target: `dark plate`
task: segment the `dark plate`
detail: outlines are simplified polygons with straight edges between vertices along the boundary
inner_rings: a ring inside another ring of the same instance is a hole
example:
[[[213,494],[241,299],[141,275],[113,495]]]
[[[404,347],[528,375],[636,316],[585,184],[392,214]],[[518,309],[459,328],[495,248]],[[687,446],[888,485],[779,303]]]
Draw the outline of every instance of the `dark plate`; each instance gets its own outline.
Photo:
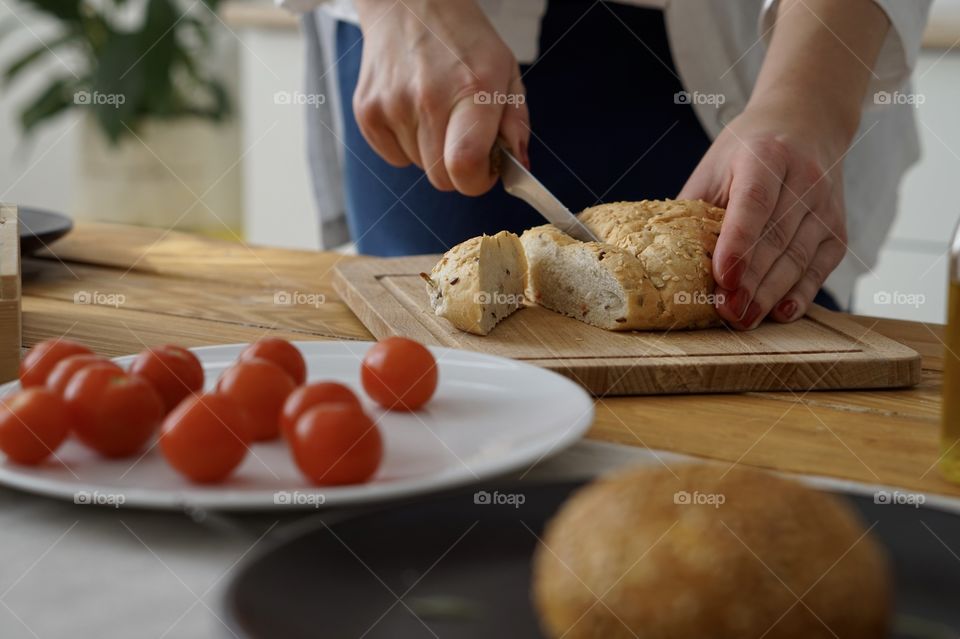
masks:
[[[225,594],[226,620],[239,637],[255,638],[432,638],[436,637],[522,639],[541,637],[530,601],[530,558],[545,522],[580,483],[528,484],[484,488],[489,493],[524,495],[522,506],[475,504],[475,489],[438,496],[353,517],[327,526],[322,524],[273,546],[242,564]],[[960,626],[960,561],[952,552],[960,552],[960,517],[931,509],[897,505],[875,505],[871,498],[851,497],[851,501],[870,523],[878,521],[873,531],[886,546],[894,559],[898,637],[957,637]],[[957,547],[950,551],[937,538]]]
[[[35,208],[19,206],[18,211],[18,217],[20,232],[20,247],[22,255],[29,255],[49,245],[70,231],[73,226],[71,219],[61,214]]]

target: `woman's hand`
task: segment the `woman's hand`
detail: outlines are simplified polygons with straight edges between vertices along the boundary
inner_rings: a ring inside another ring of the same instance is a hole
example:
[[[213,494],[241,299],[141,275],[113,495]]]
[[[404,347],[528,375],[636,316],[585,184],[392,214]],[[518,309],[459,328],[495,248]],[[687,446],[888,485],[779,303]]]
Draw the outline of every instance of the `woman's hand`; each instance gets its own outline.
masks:
[[[780,322],[790,322],[803,315],[827,277],[841,261],[847,248],[841,169],[845,146],[843,137],[825,129],[825,121],[815,121],[788,104],[751,105],[725,128],[701,161],[680,194],[680,198],[703,199],[728,208],[713,259],[714,274],[718,284],[718,313],[732,326],[745,330],[753,329],[767,315]]]
[[[456,190],[467,195],[479,195],[490,189],[497,180],[490,167],[490,151],[498,135],[503,137],[520,160],[528,165],[529,118],[517,61],[473,0],[406,0],[397,3],[386,0],[357,0],[357,6],[364,38],[360,78],[352,103],[357,121],[366,140],[388,163],[400,167],[413,163],[425,170],[432,185],[443,191]]]
[[[713,271],[724,300],[716,305],[720,315],[735,328],[746,330],[756,327],[769,313],[776,321],[789,322],[802,317],[825,280],[846,254],[846,237],[841,165],[859,124],[862,105],[872,74],[872,68],[889,28],[889,19],[875,0],[780,0],[772,39],[746,110],[728,124],[712,145],[679,195],[684,198],[700,198],[728,208],[713,258]]]

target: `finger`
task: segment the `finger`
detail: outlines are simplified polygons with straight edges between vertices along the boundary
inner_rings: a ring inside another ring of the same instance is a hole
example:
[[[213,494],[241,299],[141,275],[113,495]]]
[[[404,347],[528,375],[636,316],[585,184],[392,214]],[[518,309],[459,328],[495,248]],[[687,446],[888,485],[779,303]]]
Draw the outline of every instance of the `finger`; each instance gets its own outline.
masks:
[[[526,103],[525,89],[519,74],[518,66],[509,87],[509,94],[514,100],[512,104],[508,103],[504,109],[498,133],[506,140],[508,146],[517,158],[529,169],[530,167],[528,151],[530,133],[529,112]]]
[[[404,153],[408,156],[413,164],[422,169],[424,164],[419,151],[419,145],[417,137],[418,125],[412,121],[399,122],[395,120],[391,122],[391,129]]]
[[[794,240],[804,220],[811,218],[809,212],[816,209],[820,203],[816,199],[820,192],[810,188],[808,183],[788,169],[787,179],[783,186],[774,212],[765,224],[753,249],[749,265],[741,279],[740,286],[748,292],[747,297],[752,300],[758,288],[773,266],[781,257]],[[819,242],[820,236],[814,241]]]
[[[461,98],[454,104],[448,123],[444,148],[444,160],[447,172],[456,190],[466,195],[474,196],[483,194],[491,188],[497,179],[490,168],[490,151],[497,137],[504,108],[504,104],[497,104],[490,101],[477,102],[472,93]]]
[[[355,119],[362,135],[367,142],[385,161],[393,166],[400,168],[407,166],[411,163],[411,159],[404,151],[390,127],[379,103],[366,103],[355,95],[353,106]]]
[[[417,139],[418,119],[414,104],[414,96],[403,93],[394,92],[384,98],[381,103],[387,126],[394,136],[406,156],[418,167],[423,168],[423,163],[419,151],[419,147]]]
[[[449,117],[451,96],[440,87],[426,86],[419,91],[420,118],[417,133],[417,139],[420,156],[423,162],[423,168],[429,180],[434,187],[442,191],[452,191],[454,186],[447,172],[444,161],[444,143]]]
[[[806,273],[826,234],[826,230],[815,215],[811,214],[804,217],[793,239],[781,253],[759,285],[743,316],[738,323],[738,327],[747,330],[755,328],[773,308],[801,279]]]
[[[829,275],[842,260],[846,253],[846,246],[838,239],[831,236],[821,244],[803,277],[783,298],[775,307],[771,314],[772,318],[779,322],[791,322],[802,317],[807,311]]]
[[[730,188],[729,201],[713,259],[714,275],[723,287],[730,290],[738,290],[743,276],[749,266],[754,248],[767,221],[773,212],[780,195],[785,168],[778,160],[760,160],[750,152],[739,156],[732,168],[733,176]]]

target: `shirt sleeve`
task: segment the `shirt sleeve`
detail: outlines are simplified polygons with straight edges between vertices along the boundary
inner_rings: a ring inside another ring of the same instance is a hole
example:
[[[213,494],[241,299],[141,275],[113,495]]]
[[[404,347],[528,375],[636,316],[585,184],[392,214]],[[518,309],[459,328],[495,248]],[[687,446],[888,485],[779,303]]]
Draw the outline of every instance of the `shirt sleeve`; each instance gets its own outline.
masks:
[[[909,78],[916,65],[932,0],[873,0],[885,12],[890,22],[890,28],[873,69],[874,76],[871,80],[868,91],[869,96],[880,91],[892,91],[902,86]],[[760,19],[760,32],[765,42],[769,44],[780,0],[765,0]]]

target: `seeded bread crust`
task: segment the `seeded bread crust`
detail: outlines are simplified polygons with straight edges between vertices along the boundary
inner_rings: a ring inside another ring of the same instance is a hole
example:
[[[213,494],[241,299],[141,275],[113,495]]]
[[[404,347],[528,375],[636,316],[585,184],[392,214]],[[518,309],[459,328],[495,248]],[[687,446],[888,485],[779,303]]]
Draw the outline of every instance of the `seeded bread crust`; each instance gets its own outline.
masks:
[[[608,330],[657,330],[705,328],[720,325],[721,321],[714,308],[715,281],[712,275],[711,261],[724,214],[724,210],[702,201],[680,200],[653,201],[646,200],[639,202],[622,202],[599,205],[585,210],[578,217],[604,243],[581,243],[549,225],[528,230],[521,238],[528,253],[531,274],[529,296],[544,306]],[[540,262],[579,251],[604,252],[618,261],[609,264],[630,264],[615,272],[617,286],[629,304],[622,316],[626,320],[612,323],[587,299],[588,312],[584,314],[574,300],[554,296],[549,293],[565,284],[560,280],[578,278],[575,272],[564,273]],[[540,247],[531,254],[532,243],[528,235],[534,233],[557,243],[558,252],[553,253]],[[554,233],[545,235],[544,228],[554,229]]]
[[[513,233],[502,231],[493,236],[484,235],[467,240],[449,250],[434,267],[430,275],[422,274],[431,305],[437,315],[445,318],[458,329],[478,335],[486,335],[498,323],[522,305],[526,279],[527,264],[519,238]]]

